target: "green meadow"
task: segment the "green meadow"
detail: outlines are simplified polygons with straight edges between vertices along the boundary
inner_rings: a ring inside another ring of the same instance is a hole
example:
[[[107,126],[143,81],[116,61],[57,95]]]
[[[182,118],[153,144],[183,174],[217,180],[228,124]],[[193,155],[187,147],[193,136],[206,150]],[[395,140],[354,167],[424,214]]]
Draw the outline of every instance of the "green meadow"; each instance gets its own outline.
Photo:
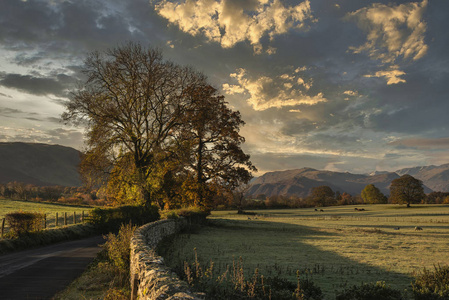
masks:
[[[43,203],[27,201],[16,200],[6,199],[0,199],[0,223],[6,214],[19,211],[45,213],[47,217],[47,228],[54,228],[56,223],[55,221],[56,213],[58,213],[58,226],[64,225],[64,216],[67,212],[67,221],[68,225],[73,225],[73,216],[75,211],[77,223],[81,221],[81,217],[84,210],[85,217],[92,208],[88,207],[69,205],[60,204],[54,203]]]
[[[228,264],[232,267],[232,261],[243,260],[246,275],[250,278],[256,268],[265,276],[280,276],[296,282],[296,270],[300,271],[301,277],[313,280],[323,291],[327,299],[335,299],[335,293],[353,285],[380,281],[384,281],[393,288],[410,291],[414,275],[425,267],[432,269],[434,265],[447,265],[449,261],[449,205],[414,205],[410,208],[398,205],[364,205],[353,206],[325,207],[322,212],[311,209],[268,210],[255,211],[257,215],[239,215],[234,211],[216,211],[209,217],[211,225],[200,228],[197,232],[180,234],[174,239],[173,243],[161,252],[169,266],[182,270],[183,261],[194,262],[194,247],[199,259],[206,267],[212,260],[216,274],[224,273]],[[366,211],[355,211],[356,207]],[[424,230],[415,231],[417,226]]]

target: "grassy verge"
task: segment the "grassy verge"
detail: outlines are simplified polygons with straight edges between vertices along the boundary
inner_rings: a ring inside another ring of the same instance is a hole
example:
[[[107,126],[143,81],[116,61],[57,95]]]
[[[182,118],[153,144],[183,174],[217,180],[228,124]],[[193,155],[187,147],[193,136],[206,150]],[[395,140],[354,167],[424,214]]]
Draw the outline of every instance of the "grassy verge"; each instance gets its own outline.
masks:
[[[89,224],[81,224],[77,225],[36,232],[32,232],[18,238],[10,239],[0,239],[0,254],[3,254],[29,248],[47,245],[59,242],[73,240],[91,236],[99,233],[95,227]]]
[[[447,242],[449,235],[449,206],[416,206],[411,209],[395,205],[367,205],[364,212],[355,211],[353,206],[324,208],[324,212],[317,212],[313,209],[277,210],[263,210],[256,216],[239,215],[235,212],[213,212],[211,226],[203,227],[198,234],[182,234],[177,236],[164,254],[167,264],[173,268],[180,268],[186,261],[191,262],[195,260],[193,249],[197,249],[198,259],[205,264],[212,260],[217,273],[223,273],[234,260],[242,257],[245,273],[252,274],[256,268],[265,276],[279,276],[295,282],[297,269],[301,277],[310,279],[323,290],[326,299],[335,299],[336,292],[354,285],[371,282],[384,281],[392,287],[401,291],[409,290],[414,275],[424,267],[431,269],[435,265],[445,265],[449,260],[449,250]],[[423,231],[414,231],[416,226],[422,227]]]

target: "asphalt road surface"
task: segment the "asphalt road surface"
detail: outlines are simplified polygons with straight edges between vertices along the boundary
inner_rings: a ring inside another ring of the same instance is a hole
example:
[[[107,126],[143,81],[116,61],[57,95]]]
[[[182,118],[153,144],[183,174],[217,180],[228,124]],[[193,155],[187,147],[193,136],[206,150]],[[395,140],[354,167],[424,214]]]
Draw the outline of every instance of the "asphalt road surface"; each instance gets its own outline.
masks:
[[[50,299],[58,292],[62,290],[82,273],[101,249],[98,245],[104,243],[103,236],[96,236],[90,238],[62,243],[0,256],[0,300],[43,299]]]

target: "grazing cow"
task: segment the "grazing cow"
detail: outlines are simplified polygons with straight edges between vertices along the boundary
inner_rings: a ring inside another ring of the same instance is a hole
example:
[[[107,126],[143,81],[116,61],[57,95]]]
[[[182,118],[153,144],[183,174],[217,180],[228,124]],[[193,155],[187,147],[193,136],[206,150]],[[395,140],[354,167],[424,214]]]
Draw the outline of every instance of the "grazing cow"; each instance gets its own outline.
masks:
[[[363,208],[359,209],[359,211],[366,211],[364,210],[366,209]]]
[[[320,212],[324,212],[324,210],[322,209],[320,209]]]
[[[316,209],[315,207],[315,211],[319,211]]]
[[[354,208],[355,212],[356,211],[360,210],[358,208]]]
[[[416,226],[414,230],[417,231],[421,231],[424,229],[422,227]]]
[[[400,227],[394,227],[394,230],[400,230]]]

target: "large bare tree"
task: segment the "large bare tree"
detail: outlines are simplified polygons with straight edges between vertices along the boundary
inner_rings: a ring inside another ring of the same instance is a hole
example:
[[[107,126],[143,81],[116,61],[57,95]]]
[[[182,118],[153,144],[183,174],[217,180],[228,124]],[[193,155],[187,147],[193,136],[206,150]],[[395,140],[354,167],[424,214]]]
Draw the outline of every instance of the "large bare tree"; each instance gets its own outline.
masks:
[[[166,159],[165,149],[173,142],[173,135],[188,106],[185,95],[186,89],[204,84],[205,79],[203,75],[189,68],[179,66],[164,60],[160,51],[153,49],[147,49],[138,44],[129,43],[121,47],[114,48],[102,53],[98,52],[91,53],[85,61],[84,72],[88,77],[84,85],[73,93],[66,106],[66,111],[62,116],[66,122],[85,122],[87,130],[87,152],[82,164],[83,173],[91,179],[102,179],[102,183],[118,181],[122,185],[126,182],[131,186],[137,186],[142,200],[147,203],[151,201],[151,187],[149,179],[152,170],[159,161]]]
[[[160,51],[144,48],[138,44],[130,43],[101,53],[95,52],[89,55],[85,62],[84,72],[87,76],[87,82],[72,94],[62,118],[68,122],[85,122],[87,130],[87,149],[80,168],[86,180],[102,186],[110,193],[126,202],[139,200],[144,203],[150,203],[156,200],[161,206],[165,204],[160,198],[165,197],[173,203],[179,203],[180,193],[190,193],[194,205],[209,208],[212,186],[223,185],[230,187],[249,182],[254,167],[240,147],[244,140],[239,134],[239,129],[244,124],[238,111],[232,111],[217,90],[208,84],[204,75],[189,68],[180,66],[164,60]]]

